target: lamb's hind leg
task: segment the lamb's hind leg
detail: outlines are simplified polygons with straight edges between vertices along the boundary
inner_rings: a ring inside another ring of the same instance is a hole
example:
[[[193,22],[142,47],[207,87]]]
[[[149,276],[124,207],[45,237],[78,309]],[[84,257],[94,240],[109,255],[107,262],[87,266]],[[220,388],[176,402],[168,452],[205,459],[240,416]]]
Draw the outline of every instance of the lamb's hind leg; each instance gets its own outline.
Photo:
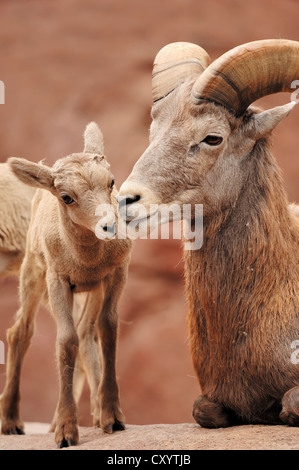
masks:
[[[280,419],[286,424],[293,426],[299,426],[299,386],[296,386],[285,393],[282,400],[282,410],[280,414]]]
[[[21,306],[17,313],[17,319],[15,323],[7,332],[8,347],[6,373],[6,383],[0,401],[0,405],[2,424],[1,432],[4,434],[24,434],[24,427],[22,422],[19,417],[20,385],[20,379],[21,369],[24,357],[29,345],[34,329],[34,321],[38,306],[45,289],[45,282],[43,274],[32,269],[31,263],[25,263],[22,268],[20,283]]]
[[[93,417],[93,422],[94,426],[100,427],[100,409],[98,399],[98,390],[101,378],[101,373],[100,354],[96,329],[95,326],[103,304],[104,292],[102,283],[98,288],[88,293],[85,306],[83,308],[82,319],[77,325],[77,332],[79,339],[79,354],[90,388],[90,396],[91,410]]]
[[[114,282],[113,287],[102,284],[96,289],[88,293],[87,303],[82,321],[78,324],[77,331],[79,338],[79,350],[89,384],[91,393],[91,406],[94,425],[98,427],[102,427],[105,432],[111,433],[115,430],[121,430],[125,428],[123,422],[124,418],[119,406],[118,386],[115,374],[115,356],[117,333],[117,313],[116,308],[118,297],[118,285]],[[94,328],[96,323],[99,328]],[[103,371],[100,369],[103,365]]]
[[[193,416],[196,422],[203,427],[210,428],[228,427],[233,425],[240,424],[236,415],[232,410],[228,409],[221,404],[214,402],[210,400],[204,395],[197,397],[194,403],[193,408]]]

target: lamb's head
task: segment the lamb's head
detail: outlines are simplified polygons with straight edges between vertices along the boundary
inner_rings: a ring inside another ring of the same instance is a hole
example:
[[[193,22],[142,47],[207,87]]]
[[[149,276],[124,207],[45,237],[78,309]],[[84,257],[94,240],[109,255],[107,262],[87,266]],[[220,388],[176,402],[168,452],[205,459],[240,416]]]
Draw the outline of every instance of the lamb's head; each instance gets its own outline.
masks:
[[[85,144],[83,153],[75,153],[56,161],[52,168],[40,163],[35,163],[19,158],[12,158],[8,160],[14,173],[20,180],[29,185],[50,191],[57,199],[61,209],[73,223],[95,233],[96,224],[99,231],[97,209],[100,206],[116,208],[116,195],[117,191],[114,185],[114,178],[111,172],[109,164],[103,155],[104,150],[102,133],[96,124],[92,122],[86,127],[84,135]],[[112,230],[106,218],[101,227],[103,231]],[[110,217],[113,226],[114,218]]]
[[[156,58],[153,71],[153,91],[152,122],[150,132],[150,145],[135,165],[131,174],[119,190],[118,201],[126,203],[127,221],[133,213],[137,202],[146,206],[149,215],[151,204],[188,204],[203,203],[205,213],[221,210],[236,200],[242,185],[243,168],[257,142],[269,135],[272,130],[290,111],[296,103],[291,103],[262,112],[249,105],[260,97],[279,91],[290,91],[291,82],[299,76],[299,42],[277,40],[269,40],[250,43],[231,50],[209,65],[206,54],[197,46],[188,44],[182,54],[183,43],[175,43],[167,46],[160,51]],[[178,62],[174,60],[177,48],[179,52]],[[175,71],[180,68],[180,62],[182,69],[181,74]]]

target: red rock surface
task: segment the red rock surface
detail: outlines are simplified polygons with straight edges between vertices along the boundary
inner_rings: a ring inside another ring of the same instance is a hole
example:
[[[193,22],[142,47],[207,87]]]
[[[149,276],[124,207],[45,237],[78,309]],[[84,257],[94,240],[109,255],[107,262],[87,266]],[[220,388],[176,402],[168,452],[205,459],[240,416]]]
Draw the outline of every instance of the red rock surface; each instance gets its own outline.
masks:
[[[255,425],[216,429],[205,429],[193,423],[173,424],[128,425],[126,431],[118,432],[111,435],[105,434],[100,428],[86,427],[80,427],[79,432],[80,440],[77,446],[68,447],[62,450],[89,450],[118,451],[171,450],[180,451],[184,454],[194,450],[295,450],[299,450],[298,435],[298,429],[282,426],[265,426]],[[28,434],[19,436],[13,435],[0,437],[0,450],[56,450],[54,439],[54,433],[47,433],[48,425],[37,423],[28,423],[26,427]],[[107,454],[112,457],[115,453]],[[137,454],[143,456],[142,452]]]
[[[84,126],[91,120],[97,121],[105,136],[107,154],[119,186],[129,173],[134,163],[147,146],[151,99],[151,67],[155,55],[161,47],[170,42],[183,40],[198,43],[207,50],[213,59],[230,48],[251,40],[280,37],[299,40],[298,22],[299,4],[293,0],[271,0],[243,2],[236,0],[166,0],[162,2],[143,0],[86,0],[26,0],[1,0],[0,5],[0,79],[5,83],[6,103],[0,106],[0,162],[13,155],[38,161],[44,159],[50,163],[69,153],[81,150]],[[161,423],[192,423],[191,408],[199,389],[190,360],[186,319],[187,309],[184,294],[180,243],[176,241],[141,240],[136,242],[127,285],[120,306],[120,334],[117,369],[121,393],[121,403],[129,424],[138,425]],[[57,398],[57,379],[54,355],[55,329],[52,318],[42,309],[37,321],[36,333],[25,361],[22,377],[22,418],[27,421],[50,422]],[[297,108],[275,132],[274,141],[276,155],[283,172],[286,187],[290,200],[299,202],[299,175],[298,140],[299,112]],[[16,279],[1,281],[0,314],[0,340],[5,341],[5,330],[11,323],[18,304]],[[86,386],[80,404],[80,424],[91,426],[88,390]],[[283,448],[294,435],[295,430],[273,427],[267,445],[272,446],[276,430]],[[207,431],[187,425],[187,435],[206,436],[203,446],[212,445]],[[284,103],[290,99],[287,94],[261,100],[266,107]],[[252,446],[259,445],[259,430],[249,426]],[[0,393],[5,380],[5,367],[0,364]],[[230,430],[218,430],[216,435],[229,436]],[[4,441],[14,446],[15,436],[9,437]],[[242,440],[243,426],[238,432]]]

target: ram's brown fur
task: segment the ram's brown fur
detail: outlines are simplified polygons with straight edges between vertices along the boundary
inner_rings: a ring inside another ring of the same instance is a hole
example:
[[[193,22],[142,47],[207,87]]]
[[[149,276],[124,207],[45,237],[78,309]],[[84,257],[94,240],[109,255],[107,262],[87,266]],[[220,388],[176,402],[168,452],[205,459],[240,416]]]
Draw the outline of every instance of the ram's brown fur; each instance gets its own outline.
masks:
[[[199,379],[202,395],[195,401],[193,415],[198,423],[207,427],[218,427],[241,423],[283,423],[299,425],[299,365],[292,358],[294,340],[299,341],[299,279],[298,260],[299,238],[298,207],[288,204],[280,173],[270,149],[270,136],[273,129],[295,107],[292,103],[263,112],[252,107],[238,117],[222,106],[204,101],[195,102],[191,94],[192,83],[187,81],[153,105],[150,145],[135,165],[131,174],[121,187],[118,198],[126,201],[128,218],[133,213],[136,200],[147,208],[152,204],[203,204],[203,244],[200,250],[185,251],[185,274],[189,311],[190,342],[193,364]],[[209,134],[222,137],[214,147],[206,142]]]

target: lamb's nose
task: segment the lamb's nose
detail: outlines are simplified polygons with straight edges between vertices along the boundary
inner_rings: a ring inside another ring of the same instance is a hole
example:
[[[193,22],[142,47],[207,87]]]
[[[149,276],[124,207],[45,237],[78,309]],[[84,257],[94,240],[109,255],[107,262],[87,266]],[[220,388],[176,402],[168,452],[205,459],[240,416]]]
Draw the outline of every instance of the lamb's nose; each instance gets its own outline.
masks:
[[[103,231],[113,234],[115,233],[115,223],[111,224],[110,226],[108,225],[103,226]]]

